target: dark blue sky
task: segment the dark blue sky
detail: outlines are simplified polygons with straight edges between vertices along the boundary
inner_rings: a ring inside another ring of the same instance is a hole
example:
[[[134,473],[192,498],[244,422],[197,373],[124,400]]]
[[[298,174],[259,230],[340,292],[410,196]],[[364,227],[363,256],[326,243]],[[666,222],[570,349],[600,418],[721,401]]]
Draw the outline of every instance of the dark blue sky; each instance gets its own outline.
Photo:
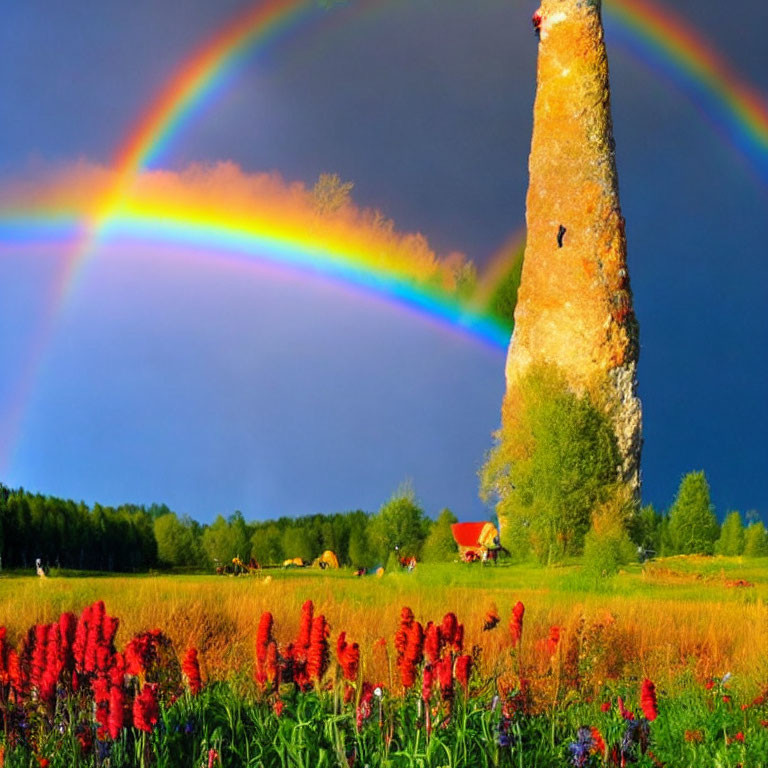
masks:
[[[2,479],[9,485],[103,503],[163,501],[204,521],[239,507],[249,518],[376,507],[408,477],[430,514],[448,505],[463,519],[484,516],[475,474],[498,420],[503,384],[503,356],[391,305],[345,288],[152,248],[130,250],[115,244],[93,262],[58,325],[27,407],[23,431]],[[181,135],[161,162],[169,168],[227,159],[250,171],[277,170],[287,179],[310,183],[324,170],[354,181],[357,203],[381,208],[404,230],[419,230],[442,252],[458,248],[481,264],[523,221],[537,45],[529,24],[535,4],[520,0],[402,0],[365,13],[345,8],[309,24],[252,59]],[[641,329],[640,389],[645,414],[644,497],[661,507],[668,505],[684,471],[705,469],[719,514],[728,508],[768,510],[768,359],[767,187],[689,99],[633,53],[608,27],[608,39],[622,204],[627,223],[631,277]],[[157,87],[190,50],[243,2],[72,2],[33,0],[6,8],[0,35],[0,174],[17,177],[79,158],[106,164]],[[3,299],[0,309],[0,414],[20,358],[33,340],[57,257],[55,248],[0,256]],[[768,93],[768,11],[760,0],[741,2],[737,15],[722,2],[678,0],[671,5],[717,45],[738,72]]]

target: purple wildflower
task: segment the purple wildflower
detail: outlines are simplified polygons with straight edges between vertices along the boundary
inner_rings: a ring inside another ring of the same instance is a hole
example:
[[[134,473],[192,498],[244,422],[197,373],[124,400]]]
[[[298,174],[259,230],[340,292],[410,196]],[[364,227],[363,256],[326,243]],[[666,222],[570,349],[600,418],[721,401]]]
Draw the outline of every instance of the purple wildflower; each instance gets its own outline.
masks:
[[[581,726],[577,732],[577,739],[569,744],[569,748],[572,754],[572,763],[576,768],[580,768],[587,765],[589,759],[590,751],[594,745],[591,730],[588,726]]]

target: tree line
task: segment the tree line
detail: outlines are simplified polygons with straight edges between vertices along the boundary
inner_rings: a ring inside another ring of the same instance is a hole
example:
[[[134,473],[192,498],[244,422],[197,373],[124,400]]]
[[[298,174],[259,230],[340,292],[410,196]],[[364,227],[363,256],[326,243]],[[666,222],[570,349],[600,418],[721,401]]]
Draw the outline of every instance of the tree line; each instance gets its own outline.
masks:
[[[681,554],[711,554],[729,556],[768,557],[768,532],[756,510],[748,511],[743,519],[740,512],[734,510],[727,512],[722,525],[718,522],[710,497],[710,489],[704,471],[690,472],[682,478],[675,500],[666,515],[659,513],[650,505],[642,508],[632,523],[631,531],[634,539],[643,547],[662,556]]]
[[[116,508],[95,504],[91,507],[69,500],[29,493],[22,489],[12,491],[0,483],[0,563],[3,568],[32,568],[37,558],[50,565],[87,570],[120,571],[127,572],[145,570],[157,564],[157,550],[151,509],[126,504]]]
[[[325,550],[333,550],[342,565],[357,567],[393,566],[393,558],[414,556],[423,561],[451,561],[458,558],[450,527],[458,518],[445,508],[433,522],[408,488],[398,491],[374,515],[360,510],[341,513],[247,522],[239,511],[207,525],[177,514],[165,505],[88,506],[82,503],[0,486],[0,568],[32,568],[37,557],[50,566],[83,570],[134,572],[166,567],[207,570],[238,557],[247,563],[251,558],[263,565],[281,565],[284,560],[298,558],[310,563]],[[586,563],[605,573],[639,554],[664,556],[696,553],[754,557],[768,556],[768,532],[756,512],[728,512],[722,525],[717,520],[704,472],[693,472],[683,477],[675,501],[664,514],[649,505],[635,512],[614,534],[604,528],[596,539],[591,529],[571,554],[584,554]],[[516,548],[506,535],[505,542],[519,560],[535,556],[535,551],[520,543]]]
[[[247,522],[239,510],[226,518],[220,515],[209,526],[174,512],[165,505],[88,506],[84,503],[10,489],[0,484],[0,568],[32,568],[39,557],[48,566],[84,570],[135,572],[161,567],[208,569],[237,557],[246,562],[252,559],[263,565],[278,565],[287,559],[299,558],[310,563],[325,550],[333,550],[342,565],[368,568],[386,564],[392,555],[436,560],[450,559],[457,554],[449,526],[457,519],[449,510],[443,510],[435,522],[429,518],[409,488],[399,491],[374,514],[358,510],[343,513]]]
[[[443,510],[435,522],[429,518],[409,489],[397,493],[374,514],[359,510],[326,515],[318,514],[295,518],[285,517],[263,521],[247,522],[239,511],[227,517],[219,515],[212,524],[204,526],[187,517],[179,517],[171,512],[155,518],[154,525],[159,561],[166,565],[181,567],[208,567],[218,563],[229,563],[235,556],[247,563],[251,559],[262,565],[278,565],[289,559],[299,558],[310,563],[327,550],[333,551],[342,565],[367,568],[390,565],[393,557],[414,557],[435,561],[451,559],[458,553],[449,527],[458,519],[448,510]]]

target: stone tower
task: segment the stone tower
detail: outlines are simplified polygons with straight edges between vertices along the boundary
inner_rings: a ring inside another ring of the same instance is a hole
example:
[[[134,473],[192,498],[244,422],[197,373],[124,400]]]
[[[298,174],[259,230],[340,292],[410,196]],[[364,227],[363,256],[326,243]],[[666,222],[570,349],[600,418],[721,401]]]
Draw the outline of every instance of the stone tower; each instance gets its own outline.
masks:
[[[623,479],[638,495],[641,442],[641,406],[636,394],[638,338],[627,269],[624,223],[619,202],[611,120],[608,67],[598,0],[544,0],[533,21],[539,37],[537,84],[527,200],[527,241],[513,334],[506,363],[507,398],[514,398],[516,383],[532,362],[558,363],[574,391],[598,394],[614,425],[622,460]]]

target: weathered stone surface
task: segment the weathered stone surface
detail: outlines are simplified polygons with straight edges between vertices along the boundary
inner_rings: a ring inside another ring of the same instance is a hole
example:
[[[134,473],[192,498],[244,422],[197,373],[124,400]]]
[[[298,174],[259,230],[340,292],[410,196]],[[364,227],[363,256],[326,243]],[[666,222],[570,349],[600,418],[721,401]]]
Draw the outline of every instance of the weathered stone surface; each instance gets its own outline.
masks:
[[[598,0],[544,0],[534,22],[539,22],[538,80],[529,168],[530,178],[527,199],[527,245],[506,369],[508,399],[515,397],[515,384],[533,361],[554,362],[561,367],[575,391],[595,393],[612,418],[623,459],[623,479],[638,492],[641,442],[641,405],[636,395],[637,331],[627,269],[624,224],[619,204],[610,108],[608,69]]]

